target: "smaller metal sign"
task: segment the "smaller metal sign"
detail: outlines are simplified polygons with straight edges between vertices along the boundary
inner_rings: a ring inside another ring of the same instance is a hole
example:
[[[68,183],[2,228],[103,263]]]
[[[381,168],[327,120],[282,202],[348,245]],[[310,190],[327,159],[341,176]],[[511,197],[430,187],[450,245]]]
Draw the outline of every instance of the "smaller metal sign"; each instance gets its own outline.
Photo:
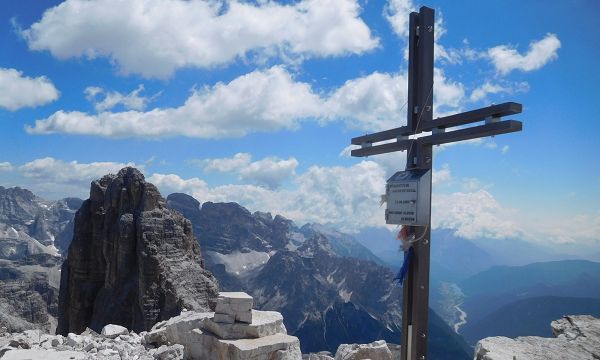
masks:
[[[431,171],[424,169],[418,169],[416,170],[400,171],[395,174],[387,181],[386,190],[387,209],[386,210],[386,224],[394,224],[418,226],[427,226],[429,223],[430,212],[431,180]]]

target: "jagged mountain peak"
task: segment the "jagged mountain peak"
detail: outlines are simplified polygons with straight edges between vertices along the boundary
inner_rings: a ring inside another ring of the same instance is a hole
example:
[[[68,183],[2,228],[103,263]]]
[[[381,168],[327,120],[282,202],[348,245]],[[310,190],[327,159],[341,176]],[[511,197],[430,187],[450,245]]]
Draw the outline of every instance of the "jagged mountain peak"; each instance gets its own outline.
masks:
[[[331,256],[334,257],[338,256],[328,240],[323,234],[315,233],[312,237],[305,241],[297,250],[303,257],[313,257],[321,255]]]
[[[184,309],[205,311],[213,307],[218,291],[218,286],[212,274],[205,269],[198,244],[193,235],[191,223],[180,214],[167,208],[165,200],[154,185],[145,181],[144,177],[136,168],[123,168],[117,175],[108,175],[91,183],[90,199],[86,200],[76,215],[74,237],[69,249],[69,255],[62,268],[59,308],[59,321],[57,332],[63,334],[82,331],[87,327],[97,330],[108,323],[116,323],[138,331],[147,330],[156,322],[178,314]]]
[[[184,193],[173,193],[167,196],[167,204],[176,203],[180,205],[178,206],[184,207],[191,210],[200,210],[200,202],[192,196]]]

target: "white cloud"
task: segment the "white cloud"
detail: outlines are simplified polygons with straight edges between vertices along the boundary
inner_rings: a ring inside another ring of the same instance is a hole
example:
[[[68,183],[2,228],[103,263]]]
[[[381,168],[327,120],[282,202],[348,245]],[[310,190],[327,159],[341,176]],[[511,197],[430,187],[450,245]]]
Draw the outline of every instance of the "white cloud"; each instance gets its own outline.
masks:
[[[199,163],[203,167],[204,171],[231,172],[236,171],[243,167],[248,165],[251,161],[252,157],[250,153],[236,153],[233,157],[229,158],[224,158],[206,159],[193,162]]]
[[[543,39],[530,43],[528,51],[525,55],[520,54],[514,47],[503,45],[498,46],[488,49],[487,54],[490,59],[499,73],[505,75],[514,70],[520,70],[526,72],[536,70],[558,57],[557,51],[561,46],[561,42],[555,34],[549,33]]]
[[[116,173],[125,166],[136,166],[136,164],[132,163],[104,162],[80,163],[76,161],[69,162],[49,157],[34,160],[19,166],[18,170],[24,176],[35,183],[32,186],[36,191],[48,193],[52,193],[69,194],[69,196],[85,196],[89,191],[89,186],[92,181],[101,177],[109,173]],[[137,165],[142,171],[144,166]]]
[[[460,109],[465,98],[465,93],[464,86],[461,82],[454,81],[446,77],[442,69],[438,68],[434,68],[434,116],[443,116],[443,114],[451,110],[456,111]]]
[[[238,175],[241,180],[247,181],[261,186],[265,186],[271,189],[274,189],[280,186],[282,182],[295,175],[295,170],[298,165],[298,161],[292,157],[286,160],[275,157],[269,157],[253,162],[250,154],[246,153],[238,153],[230,158],[223,158],[199,160],[192,160],[192,162],[198,164],[203,167],[204,171],[230,172]]]
[[[463,178],[462,181],[462,186],[465,192],[474,192],[482,189],[486,190],[492,187],[492,184],[483,184],[479,179],[475,178]]]
[[[504,145],[501,150],[502,154],[506,154],[509,150],[510,146],[509,148],[509,145]]]
[[[568,224],[565,224],[564,218],[560,218],[548,217],[536,219],[529,219],[536,226],[530,230],[531,238],[536,240],[543,239],[545,243],[564,244],[596,245],[600,245],[600,212],[589,214],[579,214],[571,215],[568,220]]]
[[[237,202],[253,211],[268,211],[282,215],[301,224],[307,222],[329,223],[344,231],[352,232],[368,226],[384,226],[384,207],[379,206],[380,195],[385,191],[385,169],[374,161],[362,161],[349,167],[326,167],[314,166],[294,178],[294,187],[273,189],[252,185],[224,185],[211,187],[201,178],[184,179],[175,174],[154,174],[146,179],[157,185],[164,195],[174,192],[185,192],[202,201],[225,202]],[[543,241],[548,244],[567,243],[593,244],[598,242],[597,236],[600,232],[600,214],[574,215],[570,226],[565,227],[563,222],[548,218],[534,219],[525,216],[515,209],[506,208],[477,179],[463,179],[467,187],[476,184],[466,192],[445,193],[437,190],[444,181],[452,181],[452,176],[449,167],[445,166],[433,172],[433,180],[436,184],[432,200],[432,227],[453,229],[456,235],[470,239],[479,238],[518,238],[530,241]]]
[[[46,134],[59,133],[92,135],[108,137],[144,137],[153,138],[179,136],[203,138],[214,138],[240,137],[254,132],[296,129],[302,121],[310,120],[322,122],[344,120],[350,127],[366,131],[377,131],[406,124],[407,74],[388,74],[375,72],[366,76],[348,81],[328,95],[316,93],[308,83],[296,81],[284,67],[276,66],[266,70],[256,70],[233,80],[227,84],[221,83],[194,91],[182,106],[174,108],[155,109],[148,111],[103,112],[94,115],[76,111],[59,111],[45,119],[37,120],[34,126],[26,126],[27,132],[33,134]],[[464,88],[462,84],[448,79],[441,70],[436,69],[434,79],[435,83],[434,112],[439,115],[435,108],[440,107],[443,111],[458,110],[464,99]],[[89,88],[89,94],[99,94],[100,88]]]
[[[522,82],[511,84],[503,84],[493,83],[487,80],[486,82],[472,91],[468,99],[472,102],[475,102],[486,99],[488,94],[511,94],[523,92],[527,92],[529,89],[529,84],[526,82]]]
[[[106,137],[130,137],[134,136],[154,138],[178,136],[210,138],[240,137],[252,132],[263,131],[271,131],[296,128],[301,120],[320,115],[322,105],[319,96],[313,93],[309,84],[294,81],[291,75],[282,67],[276,66],[263,71],[257,70],[237,78],[227,84],[218,83],[213,86],[194,91],[182,106],[174,108],[156,109],[149,111],[104,112],[94,115],[76,111],[70,112],[58,111],[46,119],[36,121],[34,126],[26,126],[27,133],[38,134],[62,133],[94,135]]]
[[[295,188],[291,189],[272,189],[251,185],[227,185],[210,187],[200,178],[183,179],[176,175],[153,174],[149,179],[165,193],[180,191],[186,192],[203,201],[235,201],[252,210],[266,210],[283,215],[300,223],[309,222],[332,223],[344,230],[353,231],[365,226],[375,226],[383,224],[383,209],[378,206],[379,196],[386,189],[383,169],[373,161],[363,161],[350,167],[324,167],[314,166],[294,179]]]
[[[498,202],[488,191],[481,189],[474,192],[445,194],[439,193],[434,194],[432,201],[432,227],[454,229],[457,235],[469,239],[481,237],[496,238],[503,238],[514,237],[524,232],[515,221],[516,211],[502,207]]]
[[[407,37],[409,34],[409,17],[410,13],[418,10],[412,1],[413,0],[389,0],[384,10],[384,14],[389,23],[396,34],[401,37]]]
[[[330,96],[326,103],[326,113],[332,118],[336,117],[344,119],[350,127],[362,130],[370,130],[377,131],[400,126],[406,123],[406,112],[405,105],[407,98],[407,74],[388,74],[375,72],[369,75],[347,81]]]
[[[268,157],[261,160],[253,162],[240,169],[239,173],[240,179],[266,186],[273,189],[279,187],[282,182],[295,175],[295,170],[298,165],[298,161],[293,157],[286,159],[280,159],[276,157]]]
[[[26,107],[34,107],[46,104],[59,98],[59,92],[48,78],[44,76],[33,78],[24,76],[22,72],[15,69],[5,68],[0,68],[0,108],[4,108],[13,111]]]
[[[256,4],[251,2],[231,1],[132,0],[128,1],[110,0],[68,0],[44,12],[41,19],[22,33],[32,50],[48,50],[59,59],[85,56],[91,58],[105,57],[116,63],[123,74],[136,73],[146,77],[166,78],[179,68],[190,67],[210,68],[254,55],[282,54],[282,58],[290,57],[324,57],[363,53],[378,46],[379,40],[371,35],[370,30],[360,17],[361,8],[356,0],[303,0],[287,6],[273,1],[260,1]]]
[[[127,94],[125,94],[115,91],[107,91],[100,87],[87,87],[84,91],[87,100],[93,103],[97,112],[102,112],[113,108],[118,105],[122,105],[126,110],[138,110],[140,111],[145,109],[149,102],[156,98],[160,94],[156,94],[150,97],[140,95],[141,92],[145,90],[144,85],[140,84],[136,89]],[[100,95],[104,95],[103,99],[96,99]]]
[[[0,173],[3,172],[9,172],[13,170],[14,169],[13,165],[9,162],[0,162]]]
[[[442,185],[452,180],[452,177],[450,169],[448,164],[444,164],[441,168],[436,170],[434,169],[432,173],[432,186],[434,187]]]

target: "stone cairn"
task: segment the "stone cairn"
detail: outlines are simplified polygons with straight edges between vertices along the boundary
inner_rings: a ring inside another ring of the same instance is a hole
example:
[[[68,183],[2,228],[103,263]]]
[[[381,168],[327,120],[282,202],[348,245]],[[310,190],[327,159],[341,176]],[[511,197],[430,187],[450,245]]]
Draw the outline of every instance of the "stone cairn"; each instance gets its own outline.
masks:
[[[284,325],[282,315],[278,312],[252,310],[253,298],[246,293],[238,292],[221,292],[217,300],[217,305],[214,313],[184,312],[179,316],[157,324],[144,336],[146,344],[152,344],[157,347],[174,344],[180,344],[184,346],[184,359],[235,360],[302,360],[302,355],[298,338],[288,335]]]

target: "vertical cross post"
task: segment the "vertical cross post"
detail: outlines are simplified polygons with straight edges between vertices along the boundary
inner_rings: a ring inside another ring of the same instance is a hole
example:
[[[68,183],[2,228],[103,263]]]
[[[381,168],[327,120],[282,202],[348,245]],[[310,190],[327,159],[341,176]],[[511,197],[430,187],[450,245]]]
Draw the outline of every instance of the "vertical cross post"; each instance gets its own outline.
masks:
[[[409,27],[409,69],[408,82],[409,86],[407,110],[407,126],[410,133],[415,134],[428,127],[432,121],[433,111],[434,17],[434,9],[421,6],[420,13],[410,13]],[[429,225],[425,227],[411,227],[415,237],[422,240],[415,243],[413,247],[414,254],[403,291],[403,315],[401,360],[423,360],[427,359],[428,330],[430,246],[431,219]],[[422,145],[418,142],[412,141],[408,149],[406,170],[423,169],[432,169],[432,145]],[[431,212],[431,204],[429,204],[429,216]]]

